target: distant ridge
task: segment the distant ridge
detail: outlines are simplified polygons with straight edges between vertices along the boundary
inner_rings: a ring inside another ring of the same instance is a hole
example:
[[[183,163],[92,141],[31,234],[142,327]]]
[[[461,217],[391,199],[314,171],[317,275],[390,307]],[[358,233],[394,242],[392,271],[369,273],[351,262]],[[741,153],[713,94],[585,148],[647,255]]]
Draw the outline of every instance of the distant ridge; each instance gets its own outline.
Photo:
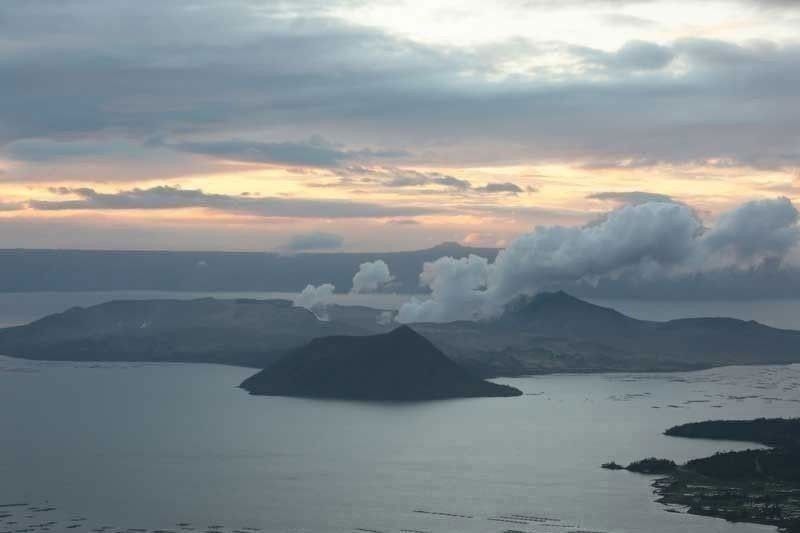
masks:
[[[417,330],[459,361],[482,375],[509,375],[563,372],[636,371],[660,371],[693,370],[731,364],[779,364],[800,362],[800,332],[773,328],[753,321],[745,321],[729,318],[691,318],[659,322],[634,319],[615,310],[586,302],[561,290],[519,298],[509,303],[504,314],[495,320],[476,323],[464,322],[416,324]]]
[[[85,308],[77,307],[45,317],[26,325],[0,329],[0,354],[33,359],[91,361],[207,362],[263,368],[290,350],[306,344],[313,338],[341,334],[353,335],[374,333],[388,329],[377,322],[378,310],[356,306],[350,307],[330,306],[331,321],[320,321],[308,310],[294,306],[288,300],[222,299],[203,298],[191,300],[117,300]]]
[[[390,401],[414,401],[469,397],[504,397],[521,395],[520,391],[512,387],[487,382],[472,375],[449,359],[429,341],[407,326],[402,326],[388,333],[369,336],[335,336],[316,339],[287,355],[271,366],[243,382],[241,386],[252,394]]]
[[[756,322],[724,318],[691,318],[660,322],[638,320],[561,292],[545,293],[512,302],[504,314],[494,321],[413,324],[413,329],[459,365],[480,376],[510,376],[562,372],[688,371],[726,365],[800,363],[800,332],[772,328]],[[306,346],[312,339],[345,335],[370,335],[387,332],[396,325],[387,322],[379,309],[355,306],[328,306],[329,321],[320,321],[312,313],[285,300],[223,300],[205,298],[193,300],[138,300],[110,302],[86,308],[74,308],[22,326],[0,329],[0,354],[33,359],[100,361],[156,361],[211,362],[264,368],[290,351]]]
[[[338,291],[346,292],[350,289],[353,276],[361,263],[381,259],[387,263],[395,279],[392,291],[417,294],[420,290],[418,277],[425,262],[447,255],[459,258],[474,254],[493,259],[499,251],[493,248],[470,248],[451,241],[427,249],[397,252],[333,252],[286,255],[273,252],[135,251],[0,249],[0,292],[148,290],[177,291],[252,291],[299,292],[308,284],[334,283]]]

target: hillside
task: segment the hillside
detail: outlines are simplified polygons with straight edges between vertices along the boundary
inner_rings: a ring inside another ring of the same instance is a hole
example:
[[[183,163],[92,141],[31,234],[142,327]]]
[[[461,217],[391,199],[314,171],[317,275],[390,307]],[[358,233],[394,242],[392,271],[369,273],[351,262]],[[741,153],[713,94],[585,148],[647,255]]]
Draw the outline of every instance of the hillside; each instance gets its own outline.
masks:
[[[594,305],[559,291],[513,301],[501,317],[492,321],[413,324],[413,328],[460,365],[483,377],[565,372],[654,371],[693,370],[733,364],[779,364],[800,362],[800,332],[776,329],[754,322],[723,318],[701,318],[656,322],[637,320],[607,308]],[[264,367],[286,353],[320,337],[339,335],[367,335],[389,331],[393,326],[380,319],[380,310],[355,306],[329,306],[330,321],[319,321],[312,313],[285,300],[221,300],[208,298],[192,300],[143,300],[117,301],[85,308],[75,308],[25,325],[0,330],[0,354],[37,359],[70,360],[211,362]]]
[[[657,322],[634,319],[611,309],[595,305],[560,291],[552,293],[541,293],[531,298],[521,298],[511,303],[500,318],[490,321],[416,324],[415,328],[460,362],[485,375],[507,375],[556,372],[642,371],[691,370],[731,364],[778,364],[800,362],[800,332],[773,328],[755,322],[724,318],[699,318]]]
[[[243,382],[241,386],[252,394],[373,400],[411,401],[466,397],[500,397],[522,395],[519,390],[479,379],[460,367],[449,359],[429,341],[407,326],[402,326],[388,333],[368,336],[336,336],[317,339],[287,355],[271,366]]]
[[[262,368],[290,350],[321,336],[346,334],[351,335],[369,334],[384,329],[376,322],[377,310],[360,307],[331,308],[332,320],[328,322],[320,321],[308,310],[294,306],[286,300],[221,300],[206,298],[193,300],[144,300],[114,301],[86,308],[73,308],[62,313],[51,315],[27,325],[0,330],[0,354],[33,359],[66,360],[209,362],[258,367]]]

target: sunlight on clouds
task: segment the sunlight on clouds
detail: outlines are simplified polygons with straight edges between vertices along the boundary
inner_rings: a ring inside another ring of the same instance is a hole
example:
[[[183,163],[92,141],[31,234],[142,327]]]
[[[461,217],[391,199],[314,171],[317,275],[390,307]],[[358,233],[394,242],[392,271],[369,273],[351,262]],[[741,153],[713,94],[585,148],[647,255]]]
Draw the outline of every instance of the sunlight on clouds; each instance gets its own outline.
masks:
[[[797,38],[788,20],[785,24],[768,11],[736,1],[682,2],[678,7],[674,1],[631,2],[627,4],[603,3],[581,3],[511,0],[496,2],[444,0],[402,0],[338,5],[332,13],[351,22],[371,26],[424,43],[449,46],[477,46],[504,41],[514,37],[521,37],[536,42],[562,41],[609,50],[614,50],[630,40],[665,41],[687,36],[730,39],[738,41],[761,38],[766,30],[775,38]]]

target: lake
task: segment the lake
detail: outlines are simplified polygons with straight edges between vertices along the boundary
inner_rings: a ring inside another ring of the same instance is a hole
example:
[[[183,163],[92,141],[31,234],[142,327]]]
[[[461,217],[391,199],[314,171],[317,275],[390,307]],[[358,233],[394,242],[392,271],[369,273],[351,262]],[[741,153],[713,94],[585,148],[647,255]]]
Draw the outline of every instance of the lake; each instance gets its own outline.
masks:
[[[673,438],[661,434],[669,425],[711,418],[752,418],[760,416],[800,416],[800,367],[730,367],[694,373],[562,375],[497,380],[525,391],[520,398],[454,400],[405,404],[348,402],[249,396],[236,386],[254,370],[212,365],[71,363],[36,362],[0,357],[0,505],[26,504],[0,508],[0,532],[50,523],[49,531],[129,530],[314,532],[401,531],[499,533],[510,530],[549,533],[557,531],[670,533],[755,532],[772,528],[673,513],[653,501],[650,477],[601,469],[599,464],[613,459],[623,463],[652,455],[683,461],[725,449],[743,449],[754,445]],[[22,320],[5,307],[6,319]],[[48,303],[51,310],[65,302]]]

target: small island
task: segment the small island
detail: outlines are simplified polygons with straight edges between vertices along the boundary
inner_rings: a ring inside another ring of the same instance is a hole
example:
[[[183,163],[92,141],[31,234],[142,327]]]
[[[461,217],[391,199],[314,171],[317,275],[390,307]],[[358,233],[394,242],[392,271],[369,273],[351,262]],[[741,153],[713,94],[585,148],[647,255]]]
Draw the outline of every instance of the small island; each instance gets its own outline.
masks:
[[[418,401],[453,398],[521,396],[521,391],[509,386],[497,384],[478,378],[452,361],[429,341],[408,326],[402,326],[388,333],[366,336],[334,336],[319,338],[287,355],[269,367],[244,381],[240,387],[255,395],[270,395],[381,401]]]
[[[762,419],[746,421],[709,421],[686,424],[669,428],[664,434],[679,437],[750,442],[765,445],[771,448],[718,453],[710,457],[692,460],[680,466],[669,460],[651,458],[632,463],[625,469],[634,472],[667,476],[656,480],[653,485],[661,503],[682,506],[691,514],[716,517],[735,522],[749,522],[776,526],[786,533],[800,533],[800,419]],[[614,462],[603,464],[604,468],[615,470],[624,468]]]
[[[658,475],[669,474],[676,470],[677,466],[674,462],[670,460],[652,457],[630,463],[626,468],[613,461],[603,464],[602,468],[610,470],[627,470],[631,472],[654,475]]]

